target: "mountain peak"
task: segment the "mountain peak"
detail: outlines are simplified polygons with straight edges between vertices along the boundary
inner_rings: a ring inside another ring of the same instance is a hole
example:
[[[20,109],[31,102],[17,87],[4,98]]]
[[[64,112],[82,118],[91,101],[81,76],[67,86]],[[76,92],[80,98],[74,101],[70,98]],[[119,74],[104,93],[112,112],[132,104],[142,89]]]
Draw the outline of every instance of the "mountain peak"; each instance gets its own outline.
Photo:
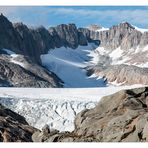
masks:
[[[128,27],[129,28],[135,29],[134,26],[133,27],[130,23],[126,22],[122,22],[118,25],[116,26],[118,26],[126,28]]]
[[[7,19],[8,18],[4,16],[3,13],[0,13],[0,23],[3,23],[1,22],[5,23],[9,22],[9,23],[11,22]]]

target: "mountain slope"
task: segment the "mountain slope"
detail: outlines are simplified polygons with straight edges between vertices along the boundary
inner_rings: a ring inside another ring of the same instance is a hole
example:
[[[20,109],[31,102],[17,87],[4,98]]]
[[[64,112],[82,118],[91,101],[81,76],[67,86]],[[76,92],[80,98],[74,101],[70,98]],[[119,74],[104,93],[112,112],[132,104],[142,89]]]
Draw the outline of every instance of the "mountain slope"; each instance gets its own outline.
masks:
[[[15,54],[15,53],[7,49],[3,50],[7,52],[7,54],[4,54],[0,55],[0,71],[1,69],[0,76],[0,86],[2,87],[6,86],[4,87],[62,87],[62,83],[63,83],[56,75],[48,71],[44,68],[34,63],[29,59],[26,57],[25,57],[22,55]]]

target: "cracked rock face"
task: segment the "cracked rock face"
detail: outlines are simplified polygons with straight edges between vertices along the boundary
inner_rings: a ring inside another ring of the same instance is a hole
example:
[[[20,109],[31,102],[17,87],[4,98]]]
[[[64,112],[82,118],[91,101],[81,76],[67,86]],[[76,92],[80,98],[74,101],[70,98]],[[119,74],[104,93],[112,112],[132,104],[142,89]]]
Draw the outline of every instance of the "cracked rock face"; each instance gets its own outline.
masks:
[[[144,142],[148,141],[148,89],[147,87],[143,87],[141,88],[137,88],[129,90],[123,90],[109,96],[103,97],[96,107],[92,109],[88,109],[84,110],[77,115],[75,119],[75,128],[73,132],[61,132],[63,133],[55,132],[57,133],[52,135],[51,133],[50,133],[45,136],[44,132],[43,131],[35,134],[38,138],[38,134],[42,137],[42,141],[47,142],[92,142],[90,141],[97,142]]]
[[[148,34],[147,32],[142,33],[134,28],[134,27],[129,24],[130,23],[124,22],[126,23],[121,23],[118,25],[113,26],[108,30],[100,31],[98,32],[91,29],[85,28],[80,28],[81,31],[88,40],[99,40],[100,42],[100,46],[103,47],[108,50],[112,50],[118,48],[120,45],[121,49],[127,50],[128,49],[134,48],[135,49],[138,45],[141,48],[146,46],[148,42],[147,36]]]
[[[74,132],[81,136],[83,135],[85,137],[92,135],[95,139],[97,139],[101,142],[129,142],[148,141],[147,132],[143,129],[147,129],[148,120],[147,119],[148,115],[147,110],[148,112],[148,105],[146,101],[148,96],[148,88],[140,88],[136,89],[123,91],[121,91],[110,96],[104,97],[102,99],[94,109],[87,110],[82,112],[78,114],[75,120],[75,130]]]

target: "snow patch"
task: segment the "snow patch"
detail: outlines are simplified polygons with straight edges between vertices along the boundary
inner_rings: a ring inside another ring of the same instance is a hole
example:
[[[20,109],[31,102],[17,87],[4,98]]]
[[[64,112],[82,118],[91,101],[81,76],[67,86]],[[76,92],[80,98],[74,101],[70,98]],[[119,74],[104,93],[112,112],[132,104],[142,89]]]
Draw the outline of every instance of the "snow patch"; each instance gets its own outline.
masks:
[[[148,32],[148,29],[140,28],[133,25],[132,25],[135,29],[141,32],[141,33]]]
[[[126,82],[119,83],[117,82],[117,78],[115,81],[109,83],[109,87],[110,85],[117,86],[121,86]]]
[[[133,64],[133,65],[143,68],[148,68],[148,62],[140,64],[136,64],[138,63]]]
[[[120,47],[112,51],[109,55],[113,60],[117,59],[121,57],[123,53],[123,49],[122,51]]]
[[[13,54],[17,54],[9,49],[1,49],[4,51],[9,55]]]
[[[25,67],[24,63],[20,62],[14,59],[16,58],[20,55],[18,54],[17,54],[9,49],[1,49],[6,52],[7,52],[7,54],[11,57],[10,62],[17,64],[24,68],[25,68]]]
[[[26,67],[25,64],[14,59],[19,55],[15,56],[15,58],[13,58],[12,57],[11,62],[21,66],[21,67],[25,68]]]
[[[110,29],[108,28],[106,28],[102,27],[101,29],[96,30],[97,32],[106,31]]]

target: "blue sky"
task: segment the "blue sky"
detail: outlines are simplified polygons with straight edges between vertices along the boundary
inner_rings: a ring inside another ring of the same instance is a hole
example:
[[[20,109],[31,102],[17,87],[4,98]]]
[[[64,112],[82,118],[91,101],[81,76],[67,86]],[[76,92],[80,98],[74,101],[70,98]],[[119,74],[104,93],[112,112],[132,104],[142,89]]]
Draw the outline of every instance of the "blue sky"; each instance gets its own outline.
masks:
[[[31,6],[27,7],[21,6],[8,7],[4,6],[6,7],[0,7],[0,12],[1,12],[5,15],[13,22],[22,22],[30,26],[38,26],[42,25],[46,27],[47,28],[51,26],[54,26],[63,23],[74,23],[79,27],[85,27],[91,24],[98,24],[105,27],[110,27],[121,22],[125,22],[126,21],[136,26],[143,28],[148,28],[148,7],[140,6],[139,7],[135,6],[105,6],[58,6],[41,6],[39,7],[35,6]]]

